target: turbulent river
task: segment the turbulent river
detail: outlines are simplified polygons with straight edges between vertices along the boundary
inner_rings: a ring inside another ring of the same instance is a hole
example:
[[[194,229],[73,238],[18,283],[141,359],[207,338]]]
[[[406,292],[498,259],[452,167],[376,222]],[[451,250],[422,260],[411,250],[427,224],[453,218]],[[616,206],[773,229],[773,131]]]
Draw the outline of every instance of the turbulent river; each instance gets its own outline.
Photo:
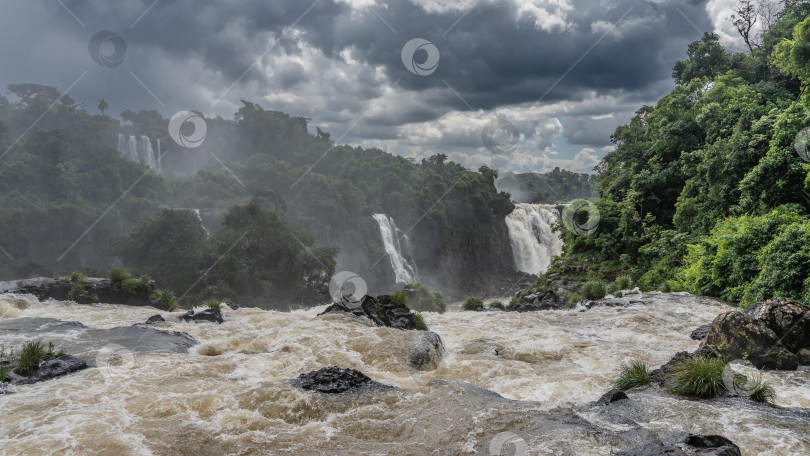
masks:
[[[342,315],[316,317],[325,307],[285,313],[254,309],[224,310],[225,324],[166,323],[159,328],[187,332],[201,343],[188,354],[136,354],[123,358],[120,367],[93,368],[35,385],[17,386],[17,393],[0,397],[0,454],[155,455],[277,454],[282,455],[348,454],[391,455],[490,455],[492,440],[506,432],[524,440],[528,455],[607,455],[620,450],[606,433],[565,430],[572,419],[619,432],[622,427],[582,408],[609,389],[621,363],[638,358],[657,368],[679,350],[694,350],[699,343],[688,337],[693,328],[708,322],[729,308],[713,300],[677,294],[644,294],[642,305],[574,311],[547,311],[531,313],[460,312],[456,303],[446,314],[423,313],[427,325],[444,339],[446,355],[438,370],[420,373],[409,365],[407,354],[411,332],[371,326]],[[725,400],[701,401],[678,398],[652,387],[629,393],[639,426],[659,433],[675,428],[688,432],[725,435],[739,445],[744,455],[810,455],[810,422],[782,414],[776,407]],[[155,309],[100,304],[84,305],[62,302],[40,302],[32,297],[0,296],[0,321],[17,317],[47,317],[81,322],[90,327],[108,328],[141,322],[156,313]],[[284,380],[330,365],[358,369],[375,380],[399,388],[367,394],[325,396],[299,390]],[[764,373],[777,391],[776,405],[784,407],[810,407],[810,370]],[[72,353],[92,361],[96,353]],[[569,412],[566,424],[558,417],[561,410]]]

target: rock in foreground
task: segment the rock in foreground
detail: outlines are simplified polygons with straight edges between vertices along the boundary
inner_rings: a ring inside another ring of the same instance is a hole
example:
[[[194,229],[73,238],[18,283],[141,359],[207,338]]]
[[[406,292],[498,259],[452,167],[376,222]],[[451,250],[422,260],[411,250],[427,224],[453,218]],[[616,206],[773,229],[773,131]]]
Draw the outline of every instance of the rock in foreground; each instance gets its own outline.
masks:
[[[682,441],[674,442],[659,442],[648,444],[615,454],[618,456],[728,456],[742,456],[739,447],[725,437],[717,435],[693,435],[691,434]]]
[[[354,392],[367,391],[392,388],[393,387],[374,381],[361,372],[353,369],[345,369],[334,366],[330,366],[301,375],[291,381],[295,386],[308,391],[315,391],[327,394],[339,394],[349,392]]]

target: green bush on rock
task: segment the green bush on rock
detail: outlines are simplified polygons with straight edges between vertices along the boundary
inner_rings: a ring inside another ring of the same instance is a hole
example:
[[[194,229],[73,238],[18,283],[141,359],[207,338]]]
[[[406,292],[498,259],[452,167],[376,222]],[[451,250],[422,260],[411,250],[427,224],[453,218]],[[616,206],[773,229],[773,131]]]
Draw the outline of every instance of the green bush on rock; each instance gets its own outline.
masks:
[[[444,313],[447,309],[441,293],[437,292],[432,293],[426,286],[420,283],[410,283],[405,286],[405,290],[409,293],[409,305],[412,309],[423,312],[433,312]]]
[[[484,302],[479,298],[471,297],[466,299],[462,305],[462,309],[466,311],[480,311],[484,310]]]
[[[646,364],[642,361],[635,360],[628,364],[624,364],[622,365],[618,379],[614,382],[614,387],[620,390],[625,391],[629,390],[633,388],[640,387],[648,385],[651,381],[650,373]]]
[[[607,294],[607,290],[603,282],[598,281],[586,282],[582,287],[581,293],[586,299],[591,300],[596,300],[604,298]]]
[[[671,392],[679,395],[702,398],[711,398],[717,395],[723,383],[722,376],[727,364],[723,360],[716,358],[703,357],[701,358],[693,358],[675,365],[667,384],[667,389]]]

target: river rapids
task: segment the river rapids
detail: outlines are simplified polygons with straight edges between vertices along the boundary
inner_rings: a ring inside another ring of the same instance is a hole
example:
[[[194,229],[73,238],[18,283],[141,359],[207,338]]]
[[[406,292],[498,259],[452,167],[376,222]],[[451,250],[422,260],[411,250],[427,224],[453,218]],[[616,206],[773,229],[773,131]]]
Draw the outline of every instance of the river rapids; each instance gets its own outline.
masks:
[[[446,314],[423,313],[426,324],[443,338],[447,352],[437,370],[422,372],[411,367],[408,356],[409,332],[373,326],[342,315],[315,316],[325,307],[283,313],[246,308],[233,311],[223,305],[224,324],[176,323],[176,315],[161,311],[168,321],[158,328],[186,332],[200,343],[187,353],[136,353],[121,357],[120,365],[89,369],[39,384],[17,386],[17,393],[0,396],[0,454],[151,455],[320,455],[492,455],[493,441],[507,435],[520,441],[525,455],[606,455],[622,450],[614,437],[633,426],[612,421],[587,406],[610,388],[621,364],[638,358],[654,368],[668,361],[676,351],[697,349],[698,342],[689,338],[690,331],[730,308],[718,301],[681,294],[656,293],[633,296],[645,304],[577,311],[546,311],[530,313],[462,312],[455,303]],[[800,419],[776,407],[729,399],[687,400],[651,387],[629,393],[636,424],[645,430],[662,433],[674,429],[692,433],[724,435],[739,445],[744,455],[810,455],[810,420]],[[158,312],[154,309],[103,304],[87,305],[53,301],[41,302],[30,296],[4,295],[0,297],[0,321],[21,317],[45,317],[79,322],[96,329],[138,324]],[[358,369],[373,379],[398,388],[371,393],[328,396],[299,390],[285,380],[329,365]],[[805,367],[795,372],[766,372],[762,376],[776,388],[776,406],[810,408],[810,370]],[[68,351],[91,362],[98,353]]]

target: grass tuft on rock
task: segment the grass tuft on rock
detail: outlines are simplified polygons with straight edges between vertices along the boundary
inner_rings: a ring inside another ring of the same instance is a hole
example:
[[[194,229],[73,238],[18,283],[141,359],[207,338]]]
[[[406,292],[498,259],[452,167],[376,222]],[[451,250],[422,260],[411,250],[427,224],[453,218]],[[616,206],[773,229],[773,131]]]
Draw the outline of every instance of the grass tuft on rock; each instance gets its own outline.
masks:
[[[762,379],[761,375],[757,374],[756,376],[748,376],[745,380],[744,389],[748,392],[751,399],[757,402],[773,402],[776,397],[775,389],[770,383]]]
[[[489,306],[490,309],[498,309],[504,311],[505,311],[505,307],[503,303],[500,301],[495,301],[489,304]]]
[[[650,373],[646,364],[643,361],[635,360],[628,364],[624,364],[622,365],[618,379],[614,382],[614,387],[623,391],[627,391],[633,388],[642,387],[650,384],[651,380]]]
[[[208,308],[213,309],[221,310],[222,303],[218,300],[212,299],[213,300],[209,300],[204,303],[204,306]]]
[[[408,307],[408,295],[407,291],[403,290],[398,290],[393,293],[390,297],[393,302],[398,305],[402,307]]]
[[[466,299],[462,305],[462,309],[466,311],[484,311],[484,302],[479,298],[475,297],[471,297]]]
[[[10,371],[10,367],[5,365],[0,365],[0,383],[4,382],[7,380],[8,374]]]
[[[670,392],[685,396],[703,398],[711,398],[716,396],[722,386],[722,375],[727,363],[718,358],[700,357],[685,361],[674,366],[672,373],[667,384],[667,388]]]
[[[423,331],[428,331],[428,328],[423,318],[420,314],[416,313],[413,313],[412,317],[412,321],[414,325],[415,329]]]
[[[15,372],[20,375],[27,375],[37,369],[40,362],[51,359],[56,358],[65,354],[63,350],[55,352],[53,343],[46,344],[41,341],[32,341],[24,344],[18,356],[18,364]]]
[[[604,298],[607,294],[607,290],[604,284],[600,281],[591,281],[593,282],[588,282],[583,285],[580,293],[588,300],[596,300]]]

